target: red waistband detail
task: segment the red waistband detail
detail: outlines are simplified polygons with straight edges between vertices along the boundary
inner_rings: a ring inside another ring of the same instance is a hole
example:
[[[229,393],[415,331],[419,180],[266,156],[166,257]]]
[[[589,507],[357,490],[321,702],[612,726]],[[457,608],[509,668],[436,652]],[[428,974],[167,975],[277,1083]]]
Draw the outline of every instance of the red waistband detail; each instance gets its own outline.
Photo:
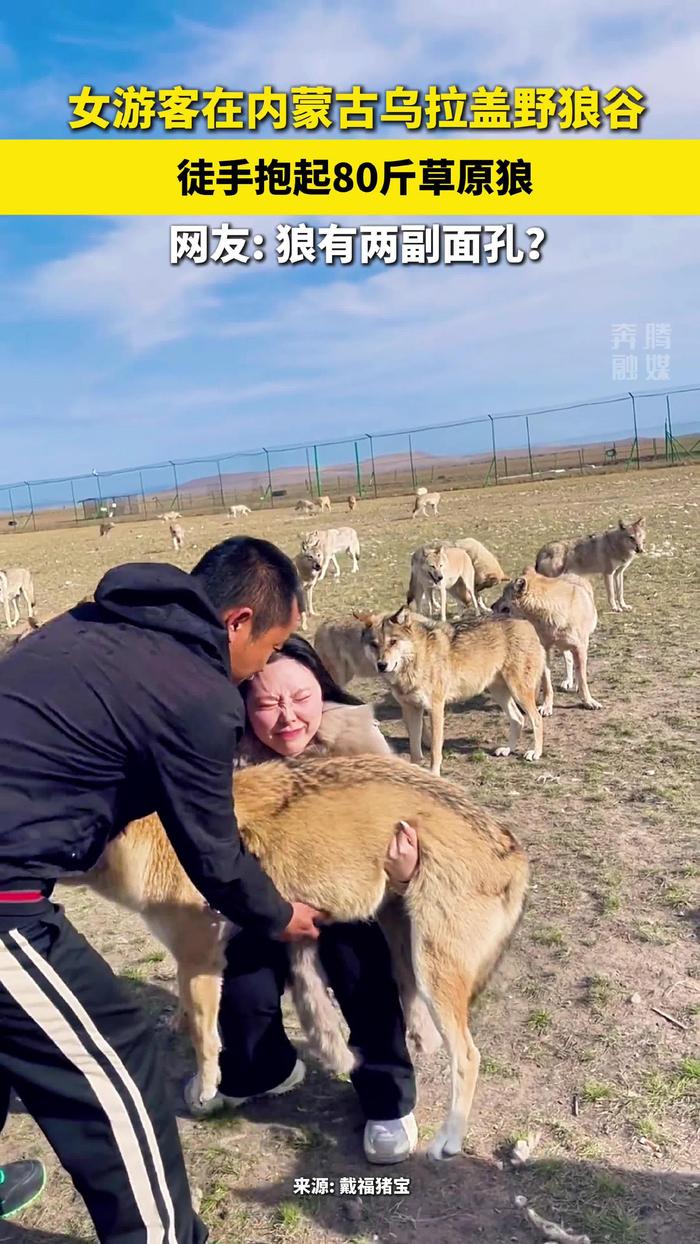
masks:
[[[45,896],[39,891],[13,891],[9,892],[0,892],[0,903],[20,903],[37,902],[42,900]]]

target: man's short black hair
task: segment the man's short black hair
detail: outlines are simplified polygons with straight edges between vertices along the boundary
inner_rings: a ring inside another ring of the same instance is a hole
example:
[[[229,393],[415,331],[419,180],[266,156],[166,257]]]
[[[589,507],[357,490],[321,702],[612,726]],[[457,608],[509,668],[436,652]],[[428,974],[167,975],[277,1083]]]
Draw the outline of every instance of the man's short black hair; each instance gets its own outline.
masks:
[[[190,573],[201,580],[210,599],[217,611],[222,611],[235,607],[249,607],[252,611],[252,633],[254,637],[272,628],[288,624],[295,602],[301,611],[304,607],[303,593],[294,564],[278,547],[268,541],[246,536],[236,536],[223,541],[207,551]]]

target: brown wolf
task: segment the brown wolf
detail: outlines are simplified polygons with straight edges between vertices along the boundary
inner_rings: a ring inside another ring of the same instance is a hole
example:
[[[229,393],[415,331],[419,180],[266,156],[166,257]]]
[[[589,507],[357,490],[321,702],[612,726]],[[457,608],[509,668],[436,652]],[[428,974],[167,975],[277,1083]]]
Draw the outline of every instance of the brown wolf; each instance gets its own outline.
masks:
[[[532,625],[522,620],[502,621],[483,619],[475,623],[426,623],[404,607],[365,630],[365,645],[401,706],[409,737],[411,761],[418,764],[422,759],[422,732],[424,711],[429,711],[431,722],[431,772],[439,775],[442,758],[445,704],[470,699],[487,689],[510,721],[509,746],[496,749],[496,756],[507,756],[518,744],[523,724],[522,707],[529,719],[534,733],[534,747],[525,753],[525,760],[536,761],[542,754],[543,730],[536,699],[545,667],[545,652]]]
[[[550,664],[552,648],[562,652],[566,657],[572,654],[572,669],[567,660],[567,678],[564,685],[568,690],[573,684],[573,671],[575,667],[576,685],[584,705],[594,710],[602,705],[590,695],[587,679],[587,663],[589,640],[597,625],[597,612],[592,587],[587,580],[575,575],[565,574],[553,579],[540,574],[532,567],[528,567],[513,582],[508,584],[500,598],[492,605],[493,613],[500,617],[519,617],[527,619],[534,626],[547,654],[544,678],[546,695],[539,712],[544,716],[550,716],[553,708],[553,693]]]
[[[480,612],[474,588],[474,569],[470,557],[463,549],[442,544],[423,546],[415,550],[411,557],[411,571],[409,587],[407,594],[407,604],[421,613],[426,612],[430,616],[438,610],[442,622],[446,621],[446,602],[448,593],[464,605],[471,603],[478,616]],[[439,595],[439,604],[435,600],[435,594]]]
[[[455,547],[463,549],[468,555],[474,568],[474,584],[478,603],[483,612],[490,612],[489,608],[482,599],[483,591],[504,582],[508,582],[509,578],[504,572],[500,564],[494,554],[480,542],[470,538],[455,541]]]
[[[301,615],[300,624],[302,631],[307,631],[307,617],[318,616],[313,607],[313,591],[320,578],[323,566],[321,556],[316,551],[299,552],[293,559],[304,593],[305,608]],[[337,577],[338,570],[337,562],[333,573]]]
[[[572,541],[561,541],[544,546],[537,554],[535,566],[537,572],[552,578],[566,572],[589,576],[601,574],[604,580],[607,596],[611,609],[617,612],[631,609],[624,600],[623,579],[626,568],[637,555],[644,552],[646,534],[645,519],[641,517],[628,525],[619,520],[618,527],[597,535],[592,535]]]
[[[407,820],[419,828],[422,859],[403,900],[411,927],[410,961],[397,976],[405,978],[407,966],[415,989],[426,1000],[451,1056],[452,1084],[449,1114],[428,1152],[437,1159],[460,1152],[478,1075],[480,1056],[467,1026],[470,1002],[489,976],[519,922],[527,886],[528,868],[525,854],[510,829],[466,800],[460,788],[399,761],[363,758],[268,763],[239,771],[235,783],[236,810],[242,839],[288,900],[309,902],[337,921],[366,920],[378,913],[388,886],[383,862],[398,820]],[[110,844],[95,869],[80,879],[113,901],[137,911],[177,960],[181,998],[190,1022],[198,1060],[201,1099],[214,1095],[218,1077],[217,1015],[228,925],[206,905],[183,871],[156,816],[136,822]],[[294,959],[308,962],[314,946],[292,949]]]

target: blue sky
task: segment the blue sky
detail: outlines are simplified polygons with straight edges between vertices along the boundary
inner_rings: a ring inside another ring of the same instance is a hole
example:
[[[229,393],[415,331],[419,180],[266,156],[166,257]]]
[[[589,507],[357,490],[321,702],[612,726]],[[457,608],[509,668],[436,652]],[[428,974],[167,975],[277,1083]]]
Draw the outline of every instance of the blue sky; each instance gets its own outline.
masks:
[[[697,360],[700,227],[694,218],[522,218],[519,225],[540,224],[549,232],[541,263],[487,268],[279,267],[271,261],[243,269],[168,264],[168,219],[0,218],[0,428],[3,446],[0,482],[36,478],[373,430],[380,431],[623,391],[628,386],[612,379],[611,324],[671,324],[671,385],[700,382]],[[101,91],[123,83],[289,87],[306,81],[369,87],[447,85],[639,85],[650,101],[645,137],[697,137],[700,106],[700,12],[687,0],[661,10],[650,0],[575,0],[567,6],[535,0],[520,11],[503,0],[471,6],[460,0],[390,0],[381,6],[360,0],[290,4],[209,2],[204,22],[198,5],[129,1],[101,8],[82,0],[16,6],[0,20],[0,137],[65,137],[68,95],[88,81]],[[592,427],[590,411],[543,417],[536,424],[543,439],[618,430],[619,405],[602,409]],[[659,402],[643,405],[648,426],[662,426]],[[271,238],[275,220],[246,221]],[[679,408],[684,422],[696,419],[694,399]],[[641,350],[639,387],[651,389]]]

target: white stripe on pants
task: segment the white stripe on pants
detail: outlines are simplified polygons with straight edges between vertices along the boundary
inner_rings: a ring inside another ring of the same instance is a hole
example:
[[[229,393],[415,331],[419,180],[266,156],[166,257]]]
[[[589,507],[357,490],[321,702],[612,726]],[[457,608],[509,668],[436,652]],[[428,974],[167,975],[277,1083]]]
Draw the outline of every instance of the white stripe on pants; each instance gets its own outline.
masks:
[[[88,1082],[108,1121],[123,1163],[125,1172],[145,1228],[147,1244],[176,1244],[173,1208],[154,1131],[140,1093],[119,1057],[102,1035],[79,1001],[51,966],[16,929],[8,933],[78,1019],[114,1071],[114,1081],[129,1095],[144,1126],[149,1152],[153,1161],[168,1215],[167,1231],[158,1207],[140,1143],[123,1098],[106,1071],[90,1053],[77,1031],[7,946],[0,940],[0,980],[11,996],[63,1055]]]

